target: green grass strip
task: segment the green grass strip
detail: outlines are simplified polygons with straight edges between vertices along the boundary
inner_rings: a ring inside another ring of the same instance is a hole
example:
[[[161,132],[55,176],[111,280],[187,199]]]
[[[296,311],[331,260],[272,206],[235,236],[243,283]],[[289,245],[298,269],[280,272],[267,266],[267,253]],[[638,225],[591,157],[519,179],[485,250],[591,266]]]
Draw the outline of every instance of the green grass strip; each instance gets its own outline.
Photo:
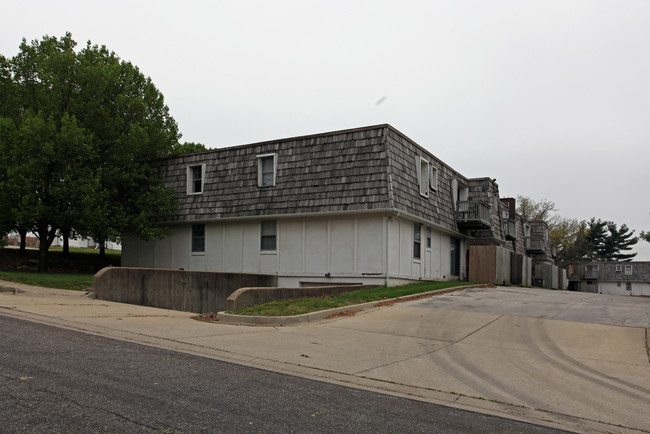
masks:
[[[382,287],[352,291],[338,296],[329,296],[310,298],[300,298],[282,301],[276,301],[227,312],[232,314],[262,316],[290,316],[334,308],[388,299],[444,289],[473,284],[466,282],[424,282],[395,287]]]
[[[79,290],[88,290],[93,288],[93,274],[43,273],[21,272],[14,272],[0,271],[0,279],[15,282],[31,285],[38,286],[62,289]]]

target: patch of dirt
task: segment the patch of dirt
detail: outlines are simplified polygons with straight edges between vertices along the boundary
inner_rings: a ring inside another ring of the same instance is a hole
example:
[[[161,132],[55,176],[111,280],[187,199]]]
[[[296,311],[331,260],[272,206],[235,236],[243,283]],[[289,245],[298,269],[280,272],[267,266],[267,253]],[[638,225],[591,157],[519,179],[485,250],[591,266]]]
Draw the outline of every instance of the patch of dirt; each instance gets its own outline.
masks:
[[[348,317],[354,316],[357,312],[360,312],[357,310],[355,311],[343,311],[335,313],[332,314],[326,317],[326,319],[331,319],[335,318]]]
[[[195,316],[191,318],[199,321],[210,322],[216,322],[218,321],[217,317],[217,313],[204,313],[206,314],[202,314]]]

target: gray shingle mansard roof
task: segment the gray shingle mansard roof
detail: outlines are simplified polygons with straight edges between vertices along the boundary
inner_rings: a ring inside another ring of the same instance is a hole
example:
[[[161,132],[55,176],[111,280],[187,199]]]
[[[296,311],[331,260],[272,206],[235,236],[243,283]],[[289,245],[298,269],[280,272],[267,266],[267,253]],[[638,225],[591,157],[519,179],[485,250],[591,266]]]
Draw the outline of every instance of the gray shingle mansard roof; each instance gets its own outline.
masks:
[[[219,149],[162,160],[157,165],[167,187],[175,190],[179,203],[178,211],[171,221],[205,221],[222,219],[290,215],[295,214],[357,212],[379,210],[394,210],[404,212],[432,222],[451,231],[457,231],[451,200],[451,179],[455,177],[466,183],[464,178],[390,125],[380,125]],[[427,159],[439,172],[439,185],[437,190],[430,190],[428,199],[419,194],[415,160],[418,156]],[[258,187],[258,155],[277,153],[277,174],[275,187]],[[205,177],[203,194],[187,195],[187,167],[205,163]]]

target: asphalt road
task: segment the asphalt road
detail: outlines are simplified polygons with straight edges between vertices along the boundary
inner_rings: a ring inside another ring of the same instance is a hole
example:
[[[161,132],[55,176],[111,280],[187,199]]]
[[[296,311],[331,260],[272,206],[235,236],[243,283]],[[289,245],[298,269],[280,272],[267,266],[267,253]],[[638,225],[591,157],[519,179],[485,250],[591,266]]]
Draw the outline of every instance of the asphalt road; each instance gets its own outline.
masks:
[[[200,357],[129,343],[11,318],[0,315],[0,432],[161,432],[165,433],[206,432],[461,432],[537,433],[558,432],[547,428],[487,415],[265,371]]]

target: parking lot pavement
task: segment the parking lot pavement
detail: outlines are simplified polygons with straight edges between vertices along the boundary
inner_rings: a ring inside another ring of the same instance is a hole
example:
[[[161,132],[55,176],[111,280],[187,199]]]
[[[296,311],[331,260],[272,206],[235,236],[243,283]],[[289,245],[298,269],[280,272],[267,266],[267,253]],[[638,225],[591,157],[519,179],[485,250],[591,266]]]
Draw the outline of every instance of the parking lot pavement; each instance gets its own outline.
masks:
[[[451,309],[458,311],[489,313],[601,324],[650,328],[650,297],[637,297],[548,290],[537,288],[497,287],[487,291],[483,289],[470,289],[404,304],[436,309]]]
[[[582,432],[650,432],[650,364],[646,347],[650,299],[508,287],[470,289],[420,300],[397,304],[323,322],[292,327],[239,326],[193,321],[188,313],[95,300],[77,292],[22,287],[21,292],[0,292],[0,313],[67,328],[228,361],[265,369],[385,392]]]

